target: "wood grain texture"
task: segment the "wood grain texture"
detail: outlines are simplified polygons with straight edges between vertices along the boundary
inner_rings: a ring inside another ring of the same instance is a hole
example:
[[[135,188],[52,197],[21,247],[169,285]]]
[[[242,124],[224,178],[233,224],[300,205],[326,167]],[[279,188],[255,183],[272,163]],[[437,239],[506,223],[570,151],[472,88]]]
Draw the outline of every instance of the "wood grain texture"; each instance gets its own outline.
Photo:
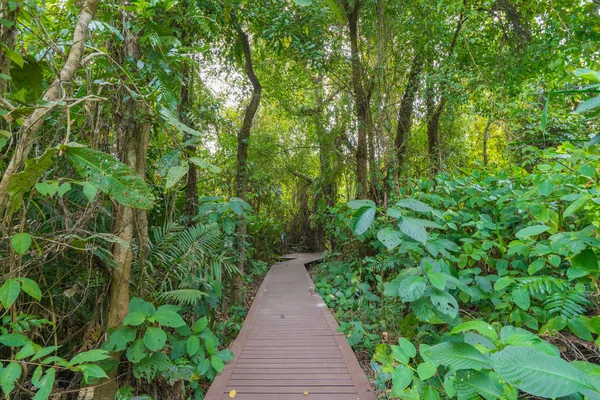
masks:
[[[293,400],[297,399],[330,400],[377,400],[376,396],[345,337],[341,332],[337,332],[338,324],[320,296],[314,292],[314,285],[304,265],[319,260],[320,254],[292,254],[283,261],[273,265],[261,285],[240,332],[231,348],[236,357],[214,381],[206,395],[205,400],[229,399],[229,391],[236,390],[236,400]]]

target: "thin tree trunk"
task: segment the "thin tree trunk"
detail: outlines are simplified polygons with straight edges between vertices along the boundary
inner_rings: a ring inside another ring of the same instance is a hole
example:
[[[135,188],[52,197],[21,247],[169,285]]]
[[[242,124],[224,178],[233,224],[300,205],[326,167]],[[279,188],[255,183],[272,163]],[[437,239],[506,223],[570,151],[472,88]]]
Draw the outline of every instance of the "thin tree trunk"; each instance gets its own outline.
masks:
[[[483,162],[486,167],[488,164],[488,147],[489,131],[492,124],[492,118],[490,115],[486,124],[483,134]]]
[[[143,273],[148,243],[148,224],[146,210],[136,209],[119,204],[115,207],[113,233],[121,238],[123,244],[115,243],[113,249],[113,258],[116,266],[111,272],[111,278],[109,286],[108,311],[106,329],[111,329],[121,325],[128,312],[128,307],[130,299],[130,284],[132,277],[132,246],[134,238],[137,238],[138,258],[140,269],[140,278]],[[119,160],[144,177],[146,164],[147,152],[150,139],[150,124],[144,120],[146,111],[145,107],[141,107],[132,97],[121,100],[120,108],[117,112],[117,124],[116,128],[117,142],[117,149]],[[140,56],[140,52],[138,40],[129,29],[125,27],[125,38],[122,51],[122,61],[130,59],[137,60]],[[108,383],[97,388],[94,393],[94,400],[113,399],[119,383],[113,379]],[[130,18],[127,14],[123,25],[128,26]],[[113,354],[114,358],[119,359],[121,354]],[[116,374],[112,374],[111,378],[115,378]],[[143,278],[137,281],[143,282]]]
[[[67,95],[62,91],[64,87],[69,85],[73,79],[76,72],[80,66],[80,61],[85,49],[85,41],[90,21],[94,18],[99,0],[86,0],[81,10],[73,35],[72,46],[66,61],[58,75],[43,97],[44,105],[36,109],[23,123],[21,136],[18,140],[12,157],[0,182],[0,214],[5,209],[8,199],[8,185],[11,178],[23,168],[25,161],[28,157],[32,146],[36,139],[38,132],[45,120],[45,115],[55,107],[57,101]]]
[[[345,0],[344,4],[348,19],[351,55],[352,81],[354,96],[358,136],[357,140],[356,157],[357,198],[366,198],[368,194],[368,146],[367,139],[370,120],[369,115],[369,100],[364,89],[362,78],[362,72],[358,42],[358,21],[360,4],[360,0],[354,0],[353,5],[348,4]]]
[[[245,200],[248,186],[248,142],[250,137],[253,120],[260,104],[262,91],[262,87],[253,69],[249,39],[247,34],[243,30],[234,11],[232,14],[232,22],[243,50],[245,67],[245,72],[252,85],[253,90],[251,99],[245,110],[243,122],[238,133],[237,167],[236,174],[236,196]],[[234,275],[232,281],[230,304],[240,304],[242,301],[243,279],[246,258],[245,251],[247,228],[247,224],[245,219],[242,215],[241,225],[238,231],[238,247],[239,259],[238,264],[239,274]]]
[[[394,144],[396,161],[393,165],[393,173],[392,175],[395,181],[403,165],[406,154],[406,147],[407,137],[412,128],[412,117],[414,110],[414,105],[419,86],[420,76],[422,69],[422,58],[420,54],[416,54],[412,60],[410,70],[398,113],[398,120],[395,140]]]
[[[10,12],[8,2],[3,2],[0,6],[0,19],[2,19],[6,22],[0,24],[0,43],[4,44],[10,51],[14,50],[16,42],[18,31],[16,24],[18,11],[18,8]],[[0,46],[0,74],[9,75],[11,61],[7,54],[6,48],[4,46]],[[7,80],[0,78],[0,97],[3,96],[7,86]]]
[[[197,171],[194,165],[191,165],[186,176],[186,183],[184,193],[186,214],[189,222],[196,216],[198,208],[198,196]],[[190,88],[192,84],[193,69],[189,67],[185,67],[183,73],[183,77],[180,92],[179,117],[184,123],[188,123],[186,112],[190,108],[192,101],[190,94]],[[185,149],[188,153],[188,155],[193,155],[195,152],[195,146],[189,144]],[[185,133],[184,138],[186,141],[190,139],[190,135]]]

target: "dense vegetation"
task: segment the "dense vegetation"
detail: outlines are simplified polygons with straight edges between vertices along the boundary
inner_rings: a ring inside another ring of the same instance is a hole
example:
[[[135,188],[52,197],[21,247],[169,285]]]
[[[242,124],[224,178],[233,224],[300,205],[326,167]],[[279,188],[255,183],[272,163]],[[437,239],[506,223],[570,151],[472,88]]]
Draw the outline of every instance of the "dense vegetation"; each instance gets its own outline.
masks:
[[[463,0],[269,0],[67,1],[5,0],[0,3],[0,389],[8,399],[84,398],[89,399],[201,399],[212,379],[236,356],[226,348],[239,330],[253,291],[273,260],[284,251],[326,251],[323,262],[311,271],[318,290],[332,309],[382,399],[563,397],[596,399],[600,397],[600,334],[599,291],[600,165],[598,119],[600,113],[599,6],[596,1]]]

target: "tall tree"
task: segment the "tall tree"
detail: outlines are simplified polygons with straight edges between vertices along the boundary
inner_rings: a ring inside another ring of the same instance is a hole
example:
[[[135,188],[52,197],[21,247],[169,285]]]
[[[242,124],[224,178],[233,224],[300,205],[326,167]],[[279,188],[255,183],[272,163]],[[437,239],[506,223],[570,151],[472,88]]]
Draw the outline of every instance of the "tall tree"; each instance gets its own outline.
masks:
[[[236,196],[245,201],[248,188],[248,179],[249,175],[248,166],[248,147],[251,131],[253,121],[260,104],[262,93],[262,86],[254,70],[249,39],[247,34],[243,29],[237,17],[235,9],[231,14],[232,23],[243,52],[244,66],[244,71],[252,86],[252,94],[249,102],[245,110],[242,124],[238,132],[237,143],[237,160],[235,190]],[[244,270],[246,259],[245,251],[247,230],[247,223],[243,215],[238,234],[238,255],[239,259],[238,264],[239,274],[234,275],[232,280],[231,295],[231,304],[238,304],[242,302],[243,279]]]

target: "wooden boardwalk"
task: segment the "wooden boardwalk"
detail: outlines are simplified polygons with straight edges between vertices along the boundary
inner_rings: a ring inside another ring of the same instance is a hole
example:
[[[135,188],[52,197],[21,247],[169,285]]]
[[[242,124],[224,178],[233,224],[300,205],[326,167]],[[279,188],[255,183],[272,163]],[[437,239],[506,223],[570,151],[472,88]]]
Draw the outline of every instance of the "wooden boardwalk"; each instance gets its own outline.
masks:
[[[321,254],[294,254],[287,257],[285,261],[274,264],[261,285],[240,332],[231,348],[236,356],[215,379],[206,395],[205,400],[230,399],[230,391],[235,390],[235,400],[376,400],[377,398],[344,335],[336,330],[338,325],[320,296],[314,292],[314,285],[304,265],[319,259]]]

